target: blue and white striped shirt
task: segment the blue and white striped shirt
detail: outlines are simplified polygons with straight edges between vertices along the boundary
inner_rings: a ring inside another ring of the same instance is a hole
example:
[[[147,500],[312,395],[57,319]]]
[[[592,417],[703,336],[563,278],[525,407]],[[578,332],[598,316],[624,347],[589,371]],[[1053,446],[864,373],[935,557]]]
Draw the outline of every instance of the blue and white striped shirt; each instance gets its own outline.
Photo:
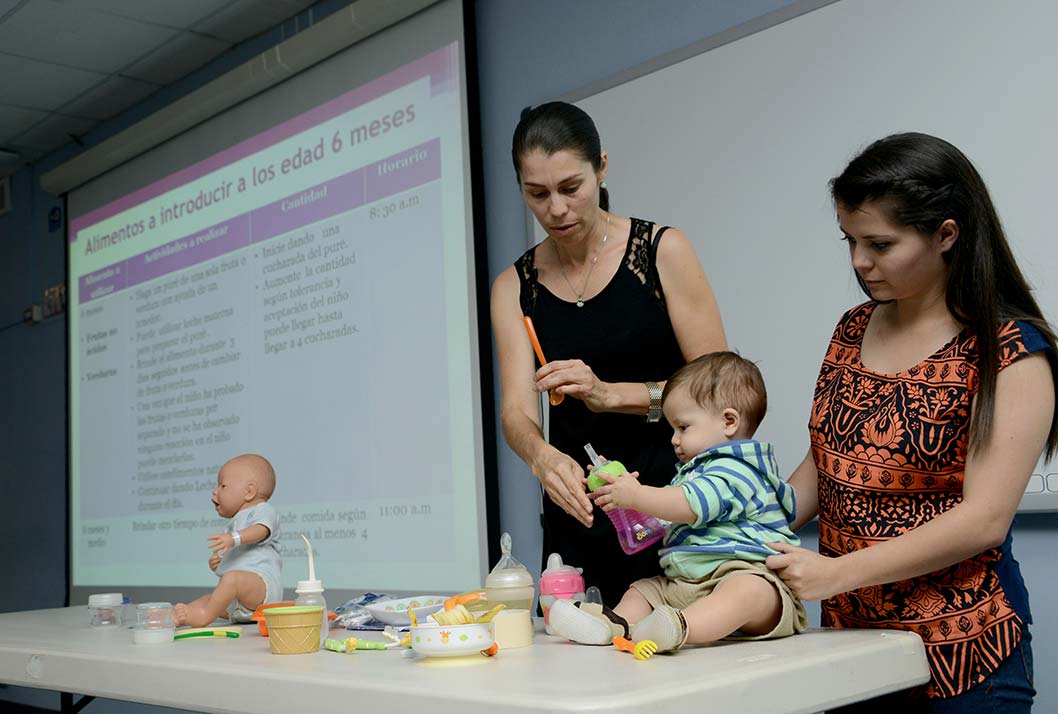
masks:
[[[673,523],[668,526],[660,555],[660,562],[667,577],[696,580],[707,577],[723,563],[730,560],[761,561],[776,552],[765,545],[777,541],[799,546],[799,540],[789,528],[795,513],[795,491],[779,477],[772,445],[752,440],[741,440],[721,444],[706,450],[679,468],[671,484],[682,489],[697,519],[691,523]]]

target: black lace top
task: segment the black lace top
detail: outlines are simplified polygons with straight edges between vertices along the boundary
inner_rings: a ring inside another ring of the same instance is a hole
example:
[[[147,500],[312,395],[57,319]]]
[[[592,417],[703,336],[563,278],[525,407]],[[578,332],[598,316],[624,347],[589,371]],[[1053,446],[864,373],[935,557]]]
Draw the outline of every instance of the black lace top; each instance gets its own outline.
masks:
[[[558,298],[538,282],[532,248],[515,263],[520,282],[520,300],[523,313],[532,317],[545,356],[550,360],[581,359],[605,382],[663,381],[685,363],[669,319],[655,259],[664,228],[652,239],[654,224],[633,218],[624,257],[615,275],[599,294],[584,301],[583,307]],[[590,442],[606,459],[619,460],[630,470],[639,470],[643,484],[667,486],[675,473],[676,459],[670,441],[672,431],[664,420],[649,425],[642,416],[591,412],[578,399],[566,398],[559,406],[550,408],[550,443],[585,467],[589,460],[582,446]],[[634,579],[660,574],[656,548],[629,557],[621,551],[612,525],[601,508],[595,510],[595,526],[589,531],[544,496],[544,561],[550,552],[562,553],[564,563],[583,568],[587,585],[599,585],[607,605],[614,606]]]

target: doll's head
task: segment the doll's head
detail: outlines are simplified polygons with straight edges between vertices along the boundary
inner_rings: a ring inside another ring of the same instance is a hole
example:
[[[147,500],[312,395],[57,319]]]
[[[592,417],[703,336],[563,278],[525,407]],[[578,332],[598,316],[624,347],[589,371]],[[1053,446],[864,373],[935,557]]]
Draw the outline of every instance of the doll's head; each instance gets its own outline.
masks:
[[[751,438],[764,417],[767,406],[767,398],[763,378],[756,365],[733,352],[724,351],[706,354],[692,361],[677,371],[667,382],[662,398],[663,413],[673,429],[672,444],[681,463],[685,463],[701,452],[728,441]]]
[[[212,501],[219,516],[230,518],[243,509],[268,500],[275,489],[275,473],[270,463],[264,458],[255,454],[244,454],[233,458],[224,464],[218,474],[216,487],[212,493]]]

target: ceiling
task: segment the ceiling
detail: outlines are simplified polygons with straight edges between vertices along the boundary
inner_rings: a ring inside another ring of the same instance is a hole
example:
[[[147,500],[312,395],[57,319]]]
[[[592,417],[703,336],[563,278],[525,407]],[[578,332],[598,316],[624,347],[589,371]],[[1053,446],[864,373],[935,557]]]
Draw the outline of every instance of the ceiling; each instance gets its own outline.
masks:
[[[275,26],[314,4],[314,0],[0,0],[0,176],[78,139],[100,123],[116,115],[165,86],[199,68],[237,44]]]

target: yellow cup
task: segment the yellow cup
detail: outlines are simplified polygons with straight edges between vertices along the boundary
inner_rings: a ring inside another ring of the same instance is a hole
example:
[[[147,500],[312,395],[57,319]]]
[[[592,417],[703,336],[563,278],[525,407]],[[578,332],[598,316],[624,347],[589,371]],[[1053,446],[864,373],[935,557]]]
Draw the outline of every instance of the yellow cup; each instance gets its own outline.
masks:
[[[495,640],[501,650],[505,650],[532,645],[534,636],[534,628],[529,609],[505,609],[497,613],[493,620],[495,635]]]
[[[323,608],[318,606],[293,606],[269,608],[264,611],[272,654],[298,654],[318,651],[320,646],[320,632]]]

